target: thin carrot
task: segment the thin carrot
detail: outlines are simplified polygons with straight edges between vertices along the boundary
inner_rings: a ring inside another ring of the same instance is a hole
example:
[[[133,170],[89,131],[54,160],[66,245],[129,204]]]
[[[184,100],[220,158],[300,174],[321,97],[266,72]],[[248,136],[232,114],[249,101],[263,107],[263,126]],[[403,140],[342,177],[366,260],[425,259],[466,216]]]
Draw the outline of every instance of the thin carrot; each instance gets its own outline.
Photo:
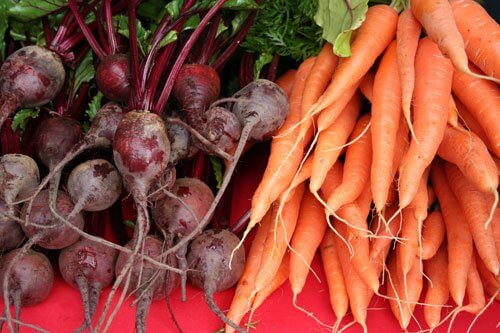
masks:
[[[320,250],[327,283],[329,290],[330,303],[337,319],[338,324],[346,314],[348,309],[349,303],[346,287],[342,270],[342,266],[335,246],[335,235],[331,230],[327,230],[320,245]]]
[[[450,0],[450,2],[457,27],[461,34],[465,43],[466,52],[470,60],[484,72],[489,76],[499,78],[500,76],[500,28],[498,24],[487,12],[480,4],[472,0]]]
[[[293,86],[294,84],[297,71],[296,69],[290,69],[278,78],[275,82],[286,94],[289,99],[293,90]]]
[[[373,86],[375,77],[375,73],[372,71],[368,71],[365,75],[361,81],[360,80],[359,88],[362,93],[369,102],[372,103],[373,99]]]
[[[452,95],[450,95],[448,113],[448,119],[447,121],[449,125],[456,129],[460,129],[460,127],[458,123],[458,110],[454,99]]]
[[[428,190],[427,188],[428,196],[428,207],[431,207],[434,203],[436,200],[436,196],[434,191],[431,185],[428,185]]]
[[[446,245],[442,244],[437,250],[434,256],[424,262],[424,271],[429,280],[428,286],[425,298],[425,304],[445,305],[447,302],[449,297],[448,276],[444,273],[448,265]],[[426,322],[430,328],[434,328],[440,323],[442,307],[432,306],[424,306],[424,317]]]
[[[370,131],[365,131],[371,120],[369,113],[361,117],[358,121],[353,131],[349,140],[351,142],[359,137],[359,139],[349,146],[345,155],[344,172],[342,182],[327,199],[327,204],[333,212],[345,204],[352,202],[358,198],[369,180],[372,155],[372,150],[371,135]]]
[[[483,142],[487,146],[490,151],[493,151],[492,146],[484,130],[474,117],[466,108],[460,101],[460,100],[455,98],[455,103],[457,107],[458,114],[462,124],[467,130],[471,131],[477,135]]]
[[[413,125],[418,143],[412,139],[409,150],[403,158],[399,170],[400,175],[399,186],[399,203],[401,208],[408,206],[418,190],[418,184],[424,171],[432,162],[443,137],[447,121],[449,98],[451,92],[452,68],[450,61],[443,56],[435,43],[428,38],[420,40],[416,56],[415,67],[416,72],[414,98],[414,121]]]
[[[431,180],[442,211],[442,216],[445,224],[446,232],[448,255],[448,278],[450,289],[450,293],[453,299],[458,306],[462,305],[467,283],[467,278],[473,254],[473,242],[469,227],[460,204],[451,189],[445,174],[443,163],[440,159],[433,163],[431,170]]]
[[[483,262],[475,250],[475,256],[477,268],[486,293],[487,293],[491,296],[495,295],[500,288],[500,283],[490,271],[485,267]],[[500,294],[496,294],[496,300],[500,301]]]
[[[290,244],[292,248],[290,262],[290,273],[289,277],[292,290],[295,298],[301,292],[307,277],[311,263],[324,235],[327,225],[323,205],[307,190],[302,199],[300,206],[300,210],[296,227]]]
[[[414,65],[415,57],[421,32],[421,25],[415,17],[410,9],[405,9],[399,16],[397,30],[397,61],[399,74],[401,85],[401,99],[403,114],[412,135],[414,137],[413,129],[411,121],[411,104],[415,82],[415,67]]]
[[[483,129],[488,139],[492,146],[493,152],[500,157],[500,117],[498,111],[500,108],[500,90],[495,83],[475,78],[460,72],[455,72],[453,76],[453,92],[477,121]],[[471,66],[473,71],[477,71],[476,66]]]
[[[467,286],[467,293],[469,304],[464,306],[464,310],[470,313],[475,314],[482,310],[486,302],[483,287],[477,267],[476,261],[474,255],[473,257],[469,272]]]
[[[445,227],[441,212],[435,211],[430,213],[424,221],[422,231],[422,249],[420,255],[423,260],[427,260],[432,258],[438,250],[444,238],[445,234]]]
[[[500,265],[496,250],[495,241],[491,225],[484,225],[488,218],[488,202],[485,198],[484,194],[480,192],[469,182],[455,165],[446,162],[445,169],[448,181],[453,192],[459,201],[470,229],[475,245],[480,256],[483,260],[486,266],[493,274],[498,275],[500,272]]]
[[[497,257],[499,257],[500,259],[500,208],[496,207],[492,222],[492,226],[493,234],[495,239],[495,243],[497,251]]]
[[[379,261],[385,262],[388,251],[392,245],[392,241],[391,237],[398,237],[400,231],[402,226],[402,219],[400,213],[388,224],[388,228],[386,228],[384,222],[382,221],[380,215],[376,218],[372,226],[372,232],[376,235],[372,240],[370,247],[370,261],[374,262]],[[390,206],[385,208],[383,215],[386,220],[387,220],[396,212],[397,208],[396,206]]]
[[[256,234],[246,258],[245,268],[241,277],[240,278],[227,315],[229,319],[238,325],[245,314],[250,309],[252,301],[250,297],[254,289],[254,282],[260,266],[264,245],[272,219],[271,212],[268,212],[263,219],[257,230]],[[226,324],[225,331],[227,333],[234,332],[234,328]]]

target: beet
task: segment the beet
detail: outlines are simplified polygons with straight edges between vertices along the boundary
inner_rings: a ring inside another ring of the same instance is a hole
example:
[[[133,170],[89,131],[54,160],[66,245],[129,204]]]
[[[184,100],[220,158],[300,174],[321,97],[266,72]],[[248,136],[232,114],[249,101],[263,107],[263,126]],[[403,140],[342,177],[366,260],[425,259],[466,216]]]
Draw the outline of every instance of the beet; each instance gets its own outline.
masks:
[[[9,56],[3,63],[0,69],[0,130],[4,122],[10,114],[21,108],[40,106],[45,104],[52,100],[60,91],[65,80],[65,71],[61,60],[57,54],[43,47],[33,45],[20,48]]]
[[[199,236],[192,241],[189,252],[187,257],[189,270],[187,274],[190,282],[197,287],[204,290],[206,302],[214,313],[227,324],[239,331],[246,332],[246,330],[233,323],[216,305],[213,298],[214,293],[228,289],[236,284],[243,272],[245,264],[245,253],[243,248],[236,249],[239,243],[238,237],[232,233],[226,230],[206,230]],[[230,269],[229,264],[232,253],[235,249],[232,265]]]
[[[131,76],[130,69],[130,61],[128,55],[119,53],[106,56],[102,59],[97,68],[95,76],[97,87],[108,99],[115,101],[125,101],[129,98],[131,87],[130,80]]]
[[[59,257],[59,267],[62,277],[66,282],[79,290],[81,294],[85,321],[82,328],[91,327],[91,319],[95,312],[101,290],[111,284],[114,278],[115,270],[114,272],[117,255],[116,250],[102,244],[86,239],[81,240],[66,248],[61,251]]]
[[[51,292],[54,280],[54,274],[52,266],[46,256],[40,253],[27,249],[14,249],[0,259],[0,280],[2,283],[2,295],[4,304],[13,304],[15,308],[15,319],[19,321],[20,309],[23,306],[30,306],[38,304],[45,300]],[[18,332],[18,324],[13,330],[9,307],[5,306],[4,312],[9,326],[9,331]]]
[[[192,137],[187,129],[179,124],[167,122],[167,126],[169,139],[171,144],[170,163],[174,165],[181,161],[189,159],[195,156],[199,149],[194,144]]]
[[[205,133],[208,140],[216,145],[224,151],[228,152],[236,147],[241,134],[241,124],[235,114],[225,108],[216,106],[209,109],[206,114],[206,124]]]
[[[160,200],[168,195],[167,191],[171,191],[172,187],[173,187],[176,180],[177,173],[176,168],[171,164],[165,171],[161,177],[159,178],[152,184],[148,198],[153,202]]]
[[[0,252],[4,252],[15,248],[21,244],[25,237],[24,233],[18,223],[13,219],[3,215],[3,214],[8,212],[8,208],[4,201],[0,199]],[[14,210],[14,216],[12,216],[17,218],[17,211]]]

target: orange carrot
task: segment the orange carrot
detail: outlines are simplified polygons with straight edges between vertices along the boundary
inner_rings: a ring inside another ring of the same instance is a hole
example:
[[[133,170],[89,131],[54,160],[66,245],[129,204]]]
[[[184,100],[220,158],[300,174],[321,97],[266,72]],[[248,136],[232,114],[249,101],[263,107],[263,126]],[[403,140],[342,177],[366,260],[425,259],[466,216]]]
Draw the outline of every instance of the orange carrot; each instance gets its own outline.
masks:
[[[473,243],[468,224],[458,200],[453,193],[447,180],[442,161],[437,159],[434,163],[431,169],[431,180],[442,211],[442,216],[445,224],[447,241],[448,257],[448,278],[451,296],[457,305],[461,307],[464,297],[466,288],[469,269],[473,254]]]
[[[492,146],[493,152],[500,157],[500,117],[498,111],[500,108],[500,90],[496,84],[492,82],[475,78],[463,73],[455,72],[453,76],[453,92],[477,121],[483,129],[488,139]],[[477,72],[477,67],[471,66],[472,70]]]
[[[445,227],[441,212],[435,211],[428,215],[423,224],[422,235],[422,249],[420,254],[422,259],[425,260],[431,259],[437,252],[444,238],[445,234]]]
[[[356,123],[357,118],[361,107],[361,103],[359,95],[356,95],[349,103],[342,112],[337,120],[327,129],[320,133],[316,147],[315,147],[312,171],[309,187],[312,193],[317,193],[319,189],[320,189],[328,171],[336,162],[341,152],[341,146],[345,144]]]
[[[436,44],[428,38],[424,38],[419,43],[415,64],[416,75],[414,97],[414,128],[416,137],[418,141],[412,140],[409,150],[403,158],[399,170],[400,175],[399,186],[399,203],[401,208],[407,207],[415,195],[422,175],[433,160],[443,136],[447,121],[449,98],[451,92],[452,68],[450,61],[443,57]]]
[[[293,88],[297,71],[298,70],[292,69],[290,69],[278,78],[275,82],[286,94],[288,98],[290,98]]]
[[[436,199],[436,196],[434,191],[431,185],[428,185],[428,190],[427,188],[428,196],[428,207],[431,207],[434,203]]]
[[[444,273],[447,269],[448,264],[447,259],[448,256],[445,243],[438,248],[434,256],[424,262],[424,271],[430,281],[428,284],[425,300],[425,304],[444,305],[447,303],[449,297],[448,276]],[[436,327],[440,323],[442,307],[432,306],[424,306],[424,317],[426,322],[430,328]]]
[[[366,131],[371,119],[369,114],[360,117],[353,131],[349,140],[351,142],[358,139],[347,148],[344,165],[344,172],[342,182],[328,198],[327,203],[331,210],[335,211],[345,204],[352,202],[358,198],[369,179],[370,170],[372,155],[372,150],[371,135],[370,131]]]
[[[309,272],[309,268],[317,249],[320,244],[325,232],[327,224],[324,212],[324,208],[320,202],[318,202],[314,195],[307,190],[302,199],[300,206],[300,210],[296,227],[291,242],[291,249],[292,247],[290,262],[290,273],[289,277],[292,290],[295,298],[301,292]]]
[[[500,27],[481,5],[472,0],[450,0],[451,5],[456,23],[465,43],[466,52],[469,58],[476,66],[480,67],[483,72],[492,77],[500,78]]]
[[[476,314],[484,308],[486,302],[483,287],[477,267],[476,261],[474,256],[473,256],[468,276],[467,289],[467,293],[469,304],[464,306],[464,310],[472,314]]]
[[[456,129],[460,129],[458,122],[458,110],[456,104],[452,95],[450,95],[448,113],[448,119],[447,121],[449,125]]]
[[[349,303],[344,277],[342,271],[342,267],[335,245],[335,235],[331,230],[327,230],[320,246],[321,256],[326,278],[327,284],[329,289],[330,303],[337,319],[337,322],[340,322],[347,312]]]
[[[493,234],[495,239],[495,243],[497,251],[497,257],[499,257],[500,259],[500,208],[496,207],[492,222],[492,226]]]
[[[491,296],[495,295],[495,294],[500,288],[500,283],[495,277],[484,265],[482,259],[478,255],[476,250],[475,253],[475,258],[478,271],[483,285],[486,292]],[[496,300],[500,301],[500,294],[497,293]]]
[[[483,260],[486,266],[493,274],[498,275],[500,272],[500,265],[496,250],[495,241],[491,225],[485,225],[485,222],[488,218],[488,201],[485,199],[484,194],[476,190],[474,186],[469,182],[455,165],[446,162],[445,169],[448,181],[452,190],[459,202],[469,226],[475,245],[480,256]]]
[[[385,225],[380,216],[377,217],[372,225],[371,230],[376,236],[372,240],[370,247],[370,254],[369,256],[371,261],[374,262],[378,260],[385,262],[385,257],[387,254],[383,255],[386,251],[386,249],[390,249],[392,243],[392,239],[388,237],[398,237],[402,224],[401,214],[399,214],[388,224],[388,228],[385,227]],[[397,211],[397,206],[389,206],[385,208],[383,215],[386,221]]]
[[[399,15],[397,30],[397,61],[399,74],[401,85],[401,99],[403,114],[413,136],[413,129],[411,121],[411,104],[415,82],[415,69],[414,62],[420,36],[421,30],[420,24],[410,9],[406,9]]]
[[[487,146],[490,151],[493,151],[492,146],[485,132],[481,126],[477,121],[472,115],[460,101],[460,100],[455,98],[455,103],[457,107],[458,114],[462,124],[466,129],[475,133],[483,142]]]
[[[360,82],[359,88],[362,93],[369,102],[372,103],[373,99],[373,87],[375,76],[374,72],[372,71],[368,71]]]

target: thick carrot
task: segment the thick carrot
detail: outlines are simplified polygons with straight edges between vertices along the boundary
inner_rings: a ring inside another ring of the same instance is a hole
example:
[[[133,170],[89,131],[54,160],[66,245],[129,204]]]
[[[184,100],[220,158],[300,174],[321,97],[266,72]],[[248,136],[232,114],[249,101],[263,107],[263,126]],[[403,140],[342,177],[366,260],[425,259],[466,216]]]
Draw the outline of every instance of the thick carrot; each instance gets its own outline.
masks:
[[[467,283],[467,278],[473,254],[473,242],[469,227],[460,204],[451,189],[445,174],[443,163],[440,159],[433,163],[431,170],[431,180],[442,211],[442,216],[445,224],[446,232],[448,255],[448,278],[451,296],[458,306],[462,305]]]
[[[403,114],[407,124],[413,135],[413,128],[411,122],[411,104],[415,82],[415,69],[414,62],[420,36],[421,32],[421,25],[415,17],[410,9],[406,9],[399,15],[397,30],[397,61],[399,74],[401,85],[401,99]]]
[[[290,98],[293,88],[297,71],[296,69],[290,69],[278,78],[275,82],[286,93],[287,97],[289,97]]]
[[[409,149],[403,158],[399,170],[400,177],[399,184],[399,203],[401,208],[407,207],[415,195],[422,175],[433,160],[443,136],[447,121],[449,98],[451,92],[452,68],[450,61],[443,56],[435,43],[428,38],[420,40],[416,56],[415,67],[416,72],[414,98],[414,120],[413,124],[416,137],[418,141],[412,140]]]
[[[331,195],[336,188],[340,185],[342,181],[343,169],[343,165],[341,162],[337,162],[328,172],[326,177],[325,180],[322,185],[321,190],[322,197],[327,197]]]
[[[341,153],[341,146],[345,144],[356,123],[361,107],[361,100],[357,94],[349,103],[342,112],[337,120],[328,128],[320,133],[317,144],[314,151],[314,156],[312,170],[309,187],[312,193],[317,193],[323,182],[329,169],[334,165]]]
[[[297,223],[301,199],[304,193],[305,185],[301,184],[291,192],[290,199],[285,204],[285,208],[281,217],[276,215],[277,211],[273,214],[271,225],[269,228],[265,243],[258,275],[255,280],[255,287],[254,291],[258,292],[262,290],[272,281],[278,270],[285,254]]]
[[[373,99],[373,87],[375,76],[375,75],[373,71],[368,71],[365,75],[361,81],[360,80],[359,88],[362,93],[369,102],[372,103]]]
[[[447,126],[445,132],[445,134],[438,150],[438,155],[443,159],[456,165],[467,179],[478,189],[487,193],[497,194],[497,188],[499,184],[497,167],[486,146],[476,134],[460,130]]]
[[[455,103],[457,107],[458,114],[462,124],[466,129],[475,133],[483,142],[487,146],[490,151],[493,151],[492,146],[484,130],[474,117],[466,108],[460,101],[460,100],[455,98]]]
[[[345,204],[352,202],[358,198],[369,179],[372,154],[371,132],[366,130],[371,120],[370,115],[366,114],[359,119],[348,141],[352,142],[358,139],[348,147],[345,157],[344,168],[344,172],[342,182],[328,198],[327,203],[331,210],[335,211]]]
[[[500,288],[500,283],[490,271],[485,267],[483,262],[475,250],[475,257],[477,269],[479,273],[482,283],[486,292],[491,296],[495,295],[495,294]],[[497,293],[496,300],[500,301],[500,294]]]
[[[245,268],[241,277],[240,278],[227,315],[229,319],[238,325],[245,314],[250,308],[252,303],[251,296],[254,289],[254,282],[260,266],[264,245],[272,219],[271,212],[268,212],[263,219],[257,230],[256,234],[246,258]],[[234,328],[226,324],[225,332],[227,333],[234,332]]]
[[[475,245],[480,256],[483,260],[486,266],[493,274],[498,275],[500,272],[500,265],[496,250],[495,241],[491,225],[485,225],[485,221],[488,219],[489,211],[489,203],[484,194],[480,192],[469,182],[455,165],[446,162],[445,169],[448,181],[453,192],[457,198],[463,211],[471,232]]]
[[[428,190],[427,188],[428,196],[428,206],[429,208],[435,203],[436,197],[435,193],[431,185],[428,185]]]
[[[357,91],[360,82],[358,82],[344,92],[337,102],[329,106],[322,111],[319,115],[317,121],[317,135],[327,129],[334,124],[337,119],[348,106],[352,101],[353,99],[357,99],[361,100],[361,95]]]
[[[290,262],[290,273],[289,277],[292,290],[295,297],[301,292],[309,272],[310,265],[313,259],[317,249],[323,238],[327,225],[323,205],[307,190],[302,199],[296,228],[290,244],[292,248]]]
[[[296,74],[296,78],[290,101],[290,112],[284,124],[272,142],[271,147],[271,152],[269,157],[267,166],[261,181],[252,199],[250,219],[247,229],[245,230],[244,239],[248,233],[262,218],[267,212],[271,205],[290,184],[300,164],[302,157],[302,153],[298,152],[290,153],[298,134],[298,129],[290,132],[285,135],[281,135],[294,126],[299,122],[301,118],[300,107],[305,81],[314,63],[315,58],[309,58],[301,64]]]
[[[432,258],[438,250],[444,238],[445,234],[445,227],[443,219],[440,211],[435,211],[430,213],[424,221],[422,231],[422,249],[420,255],[423,260],[427,260]]]
[[[496,84],[486,80],[478,79],[463,73],[455,71],[453,78],[453,92],[477,121],[484,130],[488,139],[492,146],[493,152],[500,157],[500,116],[498,112],[500,109],[500,90]],[[475,67],[471,66],[474,72],[478,70]]]
[[[330,303],[339,323],[346,314],[348,309],[349,303],[344,277],[342,271],[342,267],[335,245],[335,235],[331,230],[327,230],[320,245],[320,249],[323,266],[329,291]]]
[[[444,305],[448,302],[449,294],[448,277],[446,273],[448,264],[447,259],[448,256],[445,243],[438,248],[433,257],[428,260],[424,261],[424,271],[429,280],[425,300],[425,304]],[[442,307],[432,306],[424,306],[424,317],[426,322],[430,328],[436,327],[440,323]]]
[[[490,76],[500,78],[500,28],[498,24],[487,12],[480,4],[472,0],[450,0],[451,5],[456,23],[465,43],[466,52],[469,59],[485,73]]]

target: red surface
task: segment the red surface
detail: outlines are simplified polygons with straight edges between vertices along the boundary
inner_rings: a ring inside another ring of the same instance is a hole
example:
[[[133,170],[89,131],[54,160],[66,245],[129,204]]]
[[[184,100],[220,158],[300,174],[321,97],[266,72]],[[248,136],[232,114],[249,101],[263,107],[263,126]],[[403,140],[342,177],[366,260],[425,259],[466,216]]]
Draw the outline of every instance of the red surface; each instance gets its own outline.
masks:
[[[48,299],[40,305],[22,309],[21,320],[37,325],[51,332],[72,332],[83,320],[79,292],[64,283],[59,276]],[[329,329],[323,327],[305,314],[293,307],[290,288],[288,283],[270,297],[255,313],[251,321],[258,321],[255,332],[329,332]],[[203,295],[199,289],[188,287],[188,301],[184,303],[180,302],[180,293],[176,292],[171,297],[171,303],[177,318],[184,332],[212,332],[222,327],[222,323],[210,311],[204,303]],[[245,159],[237,175],[236,184],[233,190],[235,194],[233,199],[232,220],[236,219],[248,208],[251,195],[256,185],[256,180],[264,168],[263,155],[268,154],[263,150],[253,150]],[[314,314],[319,319],[331,325],[335,319],[329,304],[328,292],[320,262],[316,256],[312,266],[319,276],[321,283],[310,274],[303,292],[298,299],[298,304]],[[381,332],[388,333],[401,331],[385,300],[375,297],[370,304],[367,323],[370,332]],[[148,317],[147,332],[176,332],[164,301],[154,302]],[[131,298],[122,306],[110,328],[109,332],[134,332],[134,308],[129,306]],[[496,302],[481,316],[473,327],[472,332],[494,332],[500,319],[500,302]],[[474,317],[468,314],[460,314],[452,326],[452,332],[465,332]],[[216,301],[223,310],[228,309],[233,293],[233,289],[216,295]],[[417,306],[416,318],[426,329],[421,306]],[[345,330],[345,332],[363,332],[358,324]],[[419,331],[418,326],[415,321],[409,326],[410,331]],[[444,326],[437,328],[436,332],[446,332],[449,321]],[[97,313],[99,314],[103,307],[104,297],[102,297]],[[350,315],[343,321],[344,325],[353,319]],[[21,332],[33,332],[28,329],[21,329]],[[443,309],[443,316],[451,310]],[[102,296],[108,296],[106,291]]]

